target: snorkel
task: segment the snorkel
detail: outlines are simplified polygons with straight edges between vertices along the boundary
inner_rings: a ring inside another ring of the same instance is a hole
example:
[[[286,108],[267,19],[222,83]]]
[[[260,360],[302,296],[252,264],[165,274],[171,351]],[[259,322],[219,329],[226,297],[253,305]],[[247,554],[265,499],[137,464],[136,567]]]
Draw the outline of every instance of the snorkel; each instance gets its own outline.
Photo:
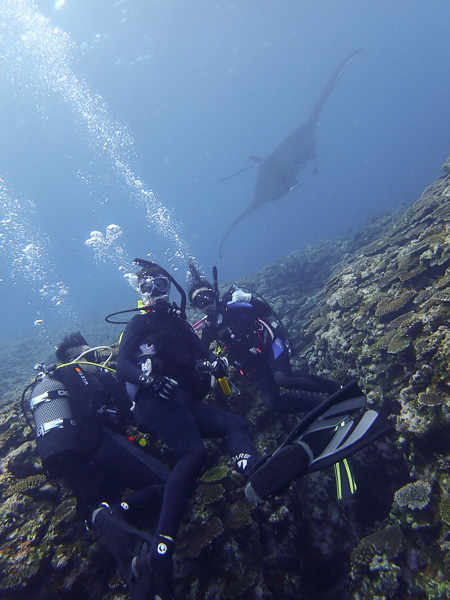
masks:
[[[214,265],[212,270],[213,276],[214,289],[216,306],[218,313],[220,310],[220,296],[218,284],[218,270],[216,266]]]
[[[203,277],[202,278],[198,270],[195,266],[192,260],[189,260],[189,270],[192,278],[192,282],[195,286],[200,287],[205,281]]]

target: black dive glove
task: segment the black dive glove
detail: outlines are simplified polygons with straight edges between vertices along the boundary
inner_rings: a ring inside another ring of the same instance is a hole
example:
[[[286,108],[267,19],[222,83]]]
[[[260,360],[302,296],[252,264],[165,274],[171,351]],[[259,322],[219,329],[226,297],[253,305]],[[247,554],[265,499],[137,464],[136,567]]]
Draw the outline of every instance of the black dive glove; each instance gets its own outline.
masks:
[[[211,375],[215,377],[216,379],[220,379],[226,376],[228,371],[228,360],[224,357],[220,357],[212,363]]]
[[[173,398],[176,392],[178,385],[176,381],[165,376],[151,376],[141,375],[139,378],[140,382],[146,387],[152,390],[156,395],[165,400],[169,400]]]

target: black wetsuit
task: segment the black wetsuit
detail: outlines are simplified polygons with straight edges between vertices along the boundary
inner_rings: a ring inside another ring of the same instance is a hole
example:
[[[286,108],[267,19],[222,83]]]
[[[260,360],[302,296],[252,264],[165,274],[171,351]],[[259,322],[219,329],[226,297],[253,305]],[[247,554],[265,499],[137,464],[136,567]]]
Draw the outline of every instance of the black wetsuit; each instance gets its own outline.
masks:
[[[321,399],[317,394],[332,394],[341,387],[335,382],[310,374],[293,373],[290,361],[291,351],[288,338],[282,325],[274,316],[271,308],[265,301],[252,297],[250,302],[229,302],[231,295],[229,294],[224,297],[220,311],[214,310],[208,317],[202,332],[202,339],[209,345],[214,339],[227,348],[230,364],[235,365],[244,375],[254,374],[263,402],[268,409],[288,413],[305,412],[320,403]],[[316,394],[307,396],[293,395],[280,395],[279,387]]]
[[[124,388],[110,372],[98,369],[93,372],[88,368],[76,364],[57,368],[54,379],[61,382],[68,391],[80,433],[79,451],[73,460],[64,461],[62,472],[66,475],[75,494],[80,512],[88,520],[92,512],[102,501],[111,503],[121,503],[123,487],[136,491],[126,499],[130,514],[141,512],[144,507],[158,509],[162,499],[162,490],[170,471],[161,463],[132,444],[126,437],[126,428],[131,416],[130,410],[131,404]]]
[[[156,533],[174,538],[188,500],[195,486],[205,455],[205,449],[202,438],[225,438],[228,450],[238,468],[242,470],[253,465],[257,459],[257,454],[248,432],[247,421],[238,416],[201,402],[210,389],[210,374],[200,373],[196,368],[197,360],[212,361],[216,358],[198,337],[188,323],[178,315],[166,301],[160,301],[151,310],[133,317],[126,327],[120,345],[116,371],[122,380],[134,386],[136,406],[134,412],[137,425],[143,431],[152,432],[167,444],[174,453],[177,461],[166,484],[160,519]],[[169,377],[179,383],[173,399],[163,400],[148,387],[142,387],[139,378],[142,374],[141,364],[150,356],[152,361],[152,374]]]

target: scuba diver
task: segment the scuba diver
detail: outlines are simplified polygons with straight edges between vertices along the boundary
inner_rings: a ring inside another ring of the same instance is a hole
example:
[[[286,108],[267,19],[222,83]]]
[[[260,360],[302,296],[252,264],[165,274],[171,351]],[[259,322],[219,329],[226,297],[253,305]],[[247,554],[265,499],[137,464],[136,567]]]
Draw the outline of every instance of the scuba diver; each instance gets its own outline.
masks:
[[[301,420],[276,452],[260,459],[249,435],[247,420],[202,402],[211,387],[211,375],[220,380],[227,374],[227,360],[213,355],[187,322],[185,316],[186,296],[182,288],[166,270],[152,262],[136,259],[134,263],[141,267],[136,276],[136,286],[142,298],[139,308],[130,310],[138,312],[126,325],[119,348],[117,371],[135,405],[133,412],[137,426],[141,431],[154,433],[175,453],[176,463],[166,482],[160,516],[151,550],[143,553],[132,564],[139,581],[148,581],[148,598],[154,600],[169,600],[173,597],[172,582],[172,559],[177,531],[188,500],[194,490],[205,456],[204,437],[224,437],[236,467],[246,478],[245,495],[249,501],[255,502],[283,492],[295,478],[341,461],[387,432],[390,428],[374,410],[365,411],[366,401],[355,381],[340,389]],[[172,283],[181,295],[181,306],[168,302]]]
[[[220,300],[217,272],[217,267],[213,268],[213,285],[201,275],[195,266],[190,260],[191,285],[188,294],[189,300],[194,307],[206,313],[205,317],[195,324],[194,328],[201,329],[201,337],[208,345],[215,340],[227,350],[230,364],[236,367],[241,374],[254,376],[264,405],[271,411],[281,413],[298,413],[310,410],[321,404],[325,397],[338,391],[343,386],[333,381],[307,373],[293,373],[290,361],[292,350],[287,333],[280,320],[266,301],[252,292],[242,290],[233,284]],[[350,458],[345,458],[333,463],[337,498],[342,501],[349,498],[358,490]],[[280,393],[280,388],[286,388],[289,392]]]
[[[314,407],[322,401],[321,394],[331,395],[341,388],[341,384],[310,374],[293,373],[289,358],[292,353],[287,333],[267,302],[260,298],[253,292],[247,292],[233,285],[220,300],[217,276],[217,268],[213,268],[214,286],[202,276],[191,260],[189,266],[192,282],[188,294],[189,300],[194,307],[207,314],[197,325],[202,328],[201,335],[203,341],[209,345],[214,340],[227,349],[229,362],[243,374],[254,374],[262,400],[267,408],[275,412],[290,413],[304,412]],[[280,394],[280,388],[308,392],[308,396]]]
[[[185,318],[186,296],[184,290],[168,272],[157,264],[136,258],[134,264],[139,266],[135,282],[142,299],[136,315],[127,323],[120,343],[117,364],[117,375],[126,385],[127,390],[135,405],[133,412],[137,427],[143,432],[151,432],[161,439],[175,455],[176,463],[166,482],[159,521],[150,554],[143,555],[141,561],[135,564],[138,573],[147,573],[151,582],[153,598],[163,600],[172,599],[172,559],[177,531],[187,503],[194,490],[205,456],[205,447],[202,438],[225,438],[228,451],[236,468],[244,474],[256,464],[259,457],[249,434],[247,421],[239,416],[201,402],[211,389],[211,377],[222,380],[227,372],[228,364],[226,359],[215,356],[196,334]],[[168,302],[172,283],[181,296],[181,306]]]
[[[132,444],[126,436],[126,429],[131,420],[131,402],[123,387],[113,375],[113,370],[107,364],[112,356],[112,349],[107,346],[91,348],[79,331],[66,336],[55,352],[61,364],[48,366],[41,364],[35,367],[39,372],[34,383],[27,387],[22,397],[23,409],[26,392],[31,388],[30,407],[34,420],[38,453],[49,477],[66,477],[76,497],[78,509],[88,527],[92,527],[102,543],[113,554],[130,589],[133,600],[147,600],[148,582],[133,569],[133,563],[149,552],[153,542],[152,536],[132,526],[129,521],[149,511],[158,514],[162,500],[164,486],[170,472],[163,464]],[[100,365],[97,353],[99,349],[109,349],[109,358]],[[122,488],[135,490],[124,499]]]

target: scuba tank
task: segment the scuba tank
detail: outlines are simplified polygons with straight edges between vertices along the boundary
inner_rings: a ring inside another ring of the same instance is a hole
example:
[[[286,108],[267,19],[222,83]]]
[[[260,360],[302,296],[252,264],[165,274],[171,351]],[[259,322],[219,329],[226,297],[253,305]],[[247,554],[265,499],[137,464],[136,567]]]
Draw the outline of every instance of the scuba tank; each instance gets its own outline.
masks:
[[[33,415],[35,426],[37,449],[41,459],[44,469],[50,472],[55,472],[66,466],[68,462],[72,462],[81,455],[80,442],[80,432],[72,410],[70,393],[60,381],[46,374],[33,386],[30,402],[30,408]]]

